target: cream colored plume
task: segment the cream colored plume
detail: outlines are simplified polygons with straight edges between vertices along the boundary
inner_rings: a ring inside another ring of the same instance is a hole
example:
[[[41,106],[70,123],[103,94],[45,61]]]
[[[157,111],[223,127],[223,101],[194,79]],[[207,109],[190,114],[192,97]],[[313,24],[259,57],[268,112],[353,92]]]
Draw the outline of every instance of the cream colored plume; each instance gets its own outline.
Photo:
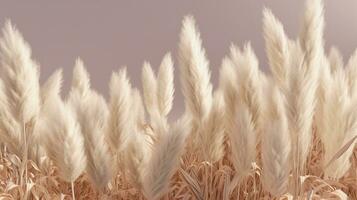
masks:
[[[292,50],[291,64],[290,87],[288,95],[287,94],[289,127],[292,135],[293,147],[294,168],[296,172],[302,173],[311,145],[312,139],[312,125],[315,108],[317,81],[316,75],[317,77],[316,71],[312,70],[308,73],[306,60],[302,53],[298,43],[296,45]]]
[[[203,133],[200,139],[202,146],[202,150],[204,159],[213,163],[219,160],[223,157],[224,153],[224,138],[225,134],[224,133],[225,124],[224,118],[225,112],[224,98],[221,90],[215,91],[214,98],[212,108],[208,118],[204,123]]]
[[[39,66],[31,59],[31,49],[20,33],[8,20],[2,30],[3,35],[0,41],[0,64],[2,68],[1,76],[3,81],[3,85],[2,104],[7,107],[1,108],[1,123],[2,133],[0,139],[7,143],[11,151],[24,160],[26,160],[30,145],[29,143],[32,139],[33,132],[30,127],[34,127],[37,120],[40,109],[40,97],[39,74]]]
[[[75,62],[75,65],[73,71],[73,76],[72,81],[71,90],[75,90],[81,94],[82,96],[86,95],[89,91],[90,87],[90,78],[88,73],[84,65],[83,61],[79,58],[77,58]]]
[[[268,114],[269,121],[265,121],[263,138],[262,139],[262,165],[263,171],[262,173],[263,179],[262,179],[264,187],[272,194],[276,197],[279,197],[287,192],[289,184],[289,178],[291,167],[291,138],[289,134],[289,130],[285,107],[286,107],[284,96],[280,90],[277,86],[273,85],[270,91],[269,106]]]
[[[231,153],[233,165],[240,177],[244,177],[250,172],[252,164],[255,160],[256,150],[256,132],[254,129],[253,118],[248,106],[244,101],[240,100],[237,105],[236,115],[234,119],[234,125],[232,131],[228,132],[228,135],[230,140],[232,151],[232,155]]]
[[[161,136],[154,145],[152,155],[149,160],[144,174],[143,183],[144,193],[147,198],[152,200],[156,199],[160,199],[164,194],[168,192],[169,184],[171,178],[175,171],[178,167],[179,163],[179,159],[184,149],[185,140],[187,136],[187,125],[179,121],[166,132],[158,135],[162,135]]]
[[[144,62],[142,70],[142,81],[143,93],[144,101],[147,111],[149,114],[151,119],[152,119],[159,114],[158,100],[157,95],[158,88],[157,79],[155,74],[152,69],[151,65],[147,62]]]
[[[331,73],[335,73],[337,71],[341,69],[343,69],[344,65],[343,60],[343,58],[340,51],[335,47],[331,47],[330,50],[328,57],[328,61],[329,59]]]
[[[241,100],[248,108],[252,118],[252,123],[255,131],[259,132],[262,120],[263,112],[262,84],[261,79],[261,74],[259,70],[258,61],[249,43],[244,47],[244,53],[239,52],[238,48],[231,48],[231,58],[234,65],[236,66],[239,91],[239,97]]]
[[[87,159],[87,165],[86,170],[88,174],[92,181],[98,189],[104,189],[111,177],[111,159],[105,137],[105,130],[107,124],[108,114],[108,108],[104,98],[95,92],[91,90],[87,98],[82,98],[80,108],[78,109],[77,118],[79,122],[81,131],[84,138],[84,144],[85,152]]]
[[[159,111],[162,116],[167,116],[171,110],[172,108],[173,99],[174,91],[174,71],[172,58],[170,53],[167,53],[164,57],[160,66],[157,79],[157,87],[158,103]]]
[[[133,125],[131,105],[132,98],[131,97],[131,85],[129,80],[127,74],[126,68],[123,68],[117,72],[113,72],[110,82],[110,100],[109,109],[110,113],[109,115],[107,136],[111,146],[113,152],[121,151],[126,148],[131,137],[131,133]]]
[[[286,35],[282,24],[273,14],[269,9],[264,9],[263,14],[263,24],[264,36],[266,48],[266,52],[268,57],[269,63],[270,68],[273,76],[279,85],[286,88],[288,83],[289,63],[289,54],[288,39]]]
[[[210,111],[212,102],[212,86],[210,82],[210,73],[208,60],[206,58],[205,51],[202,46],[202,42],[198,31],[195,25],[195,22],[192,16],[186,16],[183,21],[180,35],[179,50],[179,62],[181,78],[182,89],[185,100],[185,104],[186,108],[191,114],[194,120],[199,121],[207,117]]]
[[[320,70],[320,74],[318,82],[318,86],[316,94],[317,96],[317,102],[315,116],[316,131],[319,135],[323,134],[323,129],[325,117],[323,111],[327,97],[328,93],[328,91],[330,88],[330,83],[332,80],[332,76],[330,68],[330,64],[327,58],[324,56]]]
[[[19,31],[8,21],[7,21],[2,31],[3,32],[3,36],[0,41],[0,57],[2,69],[2,78],[4,82],[6,95],[10,103],[9,108],[14,116],[20,124],[25,124],[36,118],[40,109],[39,82],[39,73],[38,65],[31,59],[31,50],[29,46],[23,38]]]
[[[0,124],[0,138],[2,142],[4,142],[11,152],[18,156],[20,158],[23,152],[23,148],[22,144],[23,142],[22,127],[13,114],[10,109],[10,104],[8,100],[5,92],[5,88],[2,80],[0,78],[0,119],[1,117]]]
[[[71,107],[63,103],[59,95],[53,95],[44,105],[41,114],[39,131],[41,131],[41,136],[43,137],[44,145],[47,151],[47,155],[53,160],[54,164],[58,167],[60,175],[63,179],[69,182],[74,182],[83,171],[86,165],[86,161],[83,141],[83,137],[80,132],[80,127],[76,120],[75,115]]]
[[[81,106],[85,98],[88,98],[88,96],[91,90],[89,74],[85,68],[83,63],[81,59],[77,57],[73,71],[72,84],[67,99],[68,104],[70,105],[75,113],[75,115],[79,115],[77,114],[83,111]]]
[[[323,38],[324,24],[324,8],[321,0],[306,0],[305,11],[303,25],[300,35],[300,44],[303,51],[305,55],[307,72],[314,71],[318,70],[321,64],[321,60],[324,54],[324,42]],[[313,73],[315,72],[310,72]]]
[[[137,122],[137,126],[141,128],[146,124],[146,121],[145,110],[140,92],[137,88],[133,88],[132,91],[132,103],[131,101],[132,107],[132,113],[135,115],[133,119],[134,120]]]
[[[346,73],[348,80],[349,86],[349,90],[350,94],[354,99],[357,93],[357,50],[355,50],[349,59],[346,68]]]
[[[223,59],[222,66],[220,73],[220,87],[222,90],[224,98],[225,110],[225,131],[230,134],[233,130],[233,128],[235,123],[235,119],[237,110],[237,104],[239,97],[238,93],[237,74],[235,69],[233,66],[233,64],[230,59],[226,57],[226,58]]]
[[[324,165],[326,166],[339,150],[356,135],[357,127],[357,114],[354,108],[357,105],[349,95],[348,81],[342,68],[338,68],[329,84],[329,90],[326,90],[326,98],[323,110],[324,123],[321,132],[321,139],[325,149]],[[329,165],[325,170],[325,175],[332,178],[341,178],[351,166],[350,160],[353,150],[353,145],[345,151],[340,157]]]
[[[141,127],[134,127],[132,133],[132,138],[129,143],[125,150],[125,154],[123,154],[125,165],[125,175],[131,183],[137,188],[142,189],[143,187],[143,177],[146,169],[148,165],[148,161],[152,154],[153,142],[152,138],[154,134],[150,135],[147,134],[145,129]]]
[[[59,69],[54,72],[46,81],[41,87],[40,89],[41,105],[41,111],[42,113],[44,108],[43,106],[45,105],[54,98],[61,95],[62,84],[63,80],[62,69]],[[42,144],[42,141],[41,132],[36,130],[39,127],[37,126],[34,127],[33,141],[34,143],[39,143],[39,146],[43,145]],[[43,147],[36,147],[35,147],[35,151],[38,153],[45,153],[41,151],[38,151]],[[32,146],[37,146],[35,144]]]
[[[324,43],[323,39],[324,19],[324,9],[321,0],[313,0],[309,1],[306,1],[305,12],[302,30],[300,34],[299,43],[291,44],[291,60],[290,67],[293,71],[290,76],[290,90],[288,95],[289,113],[289,124],[292,134],[293,150],[295,181],[302,172],[309,152],[311,147],[312,133],[312,123],[317,99],[316,94],[316,90],[318,86],[318,73],[321,66],[324,54]]]
[[[46,103],[47,99],[54,95],[60,95],[61,91],[62,84],[63,80],[63,73],[62,69],[58,69],[53,73],[41,87],[40,90],[41,96],[41,100],[42,104]]]
[[[238,47],[232,46],[231,49],[231,60],[224,61],[227,79],[226,85],[225,98],[227,109],[227,130],[230,141],[232,152],[231,156],[232,156],[233,165],[239,176],[241,178],[245,177],[250,172],[252,164],[255,160],[256,152],[256,141],[261,118],[261,88],[259,80],[259,73],[258,64],[255,56],[249,44],[245,46],[243,53]],[[237,75],[227,75],[233,71]]]

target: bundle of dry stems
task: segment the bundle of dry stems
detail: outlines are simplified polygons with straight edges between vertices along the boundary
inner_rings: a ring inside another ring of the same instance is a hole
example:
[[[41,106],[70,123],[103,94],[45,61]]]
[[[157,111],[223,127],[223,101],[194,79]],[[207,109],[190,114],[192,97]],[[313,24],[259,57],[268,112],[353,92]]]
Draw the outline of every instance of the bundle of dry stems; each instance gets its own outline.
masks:
[[[61,95],[62,71],[57,69],[44,84],[39,84],[39,66],[32,58],[30,48],[16,28],[9,22],[5,23],[0,41],[0,64],[2,68],[0,87],[0,199],[213,199],[357,199],[357,150],[355,146],[357,134],[357,51],[351,56],[345,68],[340,52],[335,48],[325,55],[323,35],[324,24],[322,0],[307,0],[302,29],[297,40],[288,39],[279,20],[266,8],[263,12],[264,37],[271,74],[260,71],[256,55],[248,42],[242,49],[232,44],[229,55],[222,60],[219,85],[215,90],[210,81],[210,69],[194,19],[190,16],[184,18],[180,36],[178,60],[182,91],[185,102],[185,113],[175,122],[170,122],[167,117],[171,110],[174,96],[174,66],[170,53],[166,54],[156,74],[149,63],[145,62],[142,69],[142,92],[131,85],[125,66],[113,73],[109,84],[110,98],[108,102],[103,96],[91,88],[89,75],[80,59],[75,62],[71,89],[64,100]]]

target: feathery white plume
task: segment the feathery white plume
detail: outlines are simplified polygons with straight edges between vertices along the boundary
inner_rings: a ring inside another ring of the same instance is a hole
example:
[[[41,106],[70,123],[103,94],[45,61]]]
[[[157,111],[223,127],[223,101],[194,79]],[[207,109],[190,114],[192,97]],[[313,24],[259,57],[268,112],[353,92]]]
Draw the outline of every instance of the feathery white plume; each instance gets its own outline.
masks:
[[[153,141],[154,134],[148,134],[147,129],[152,130],[150,126],[146,126],[145,117],[145,112],[139,90],[133,87],[132,91],[132,95],[131,110],[134,123],[131,130],[131,138],[122,156],[125,164],[125,176],[129,179],[131,183],[138,188],[142,189],[143,185],[143,181],[144,169],[146,168],[147,164],[149,158],[152,153],[152,149]],[[160,118],[155,118],[152,120],[156,120]]]
[[[296,47],[292,48],[291,63],[290,88],[287,96],[288,106],[288,111],[289,127],[292,135],[293,147],[294,169],[296,172],[302,173],[311,145],[312,135],[312,125],[315,107],[316,97],[317,80],[316,75],[317,77],[316,71],[312,70],[308,73],[306,60],[302,53],[298,43],[296,43]]]
[[[295,52],[291,52],[291,69],[295,71],[290,76],[290,93],[288,98],[289,106],[289,126],[292,132],[293,150],[295,180],[297,180],[304,167],[311,146],[312,134],[312,122],[317,98],[316,93],[318,78],[318,72],[320,68],[324,54],[323,50],[324,48],[323,32],[324,26],[324,9],[321,0],[308,0],[306,2],[303,26],[298,43],[291,45],[291,50]]]
[[[21,124],[17,121],[15,117],[12,113],[10,109],[10,105],[8,101],[7,97],[5,93],[5,89],[3,83],[3,82],[0,78],[0,119],[1,117],[0,124],[0,140],[6,144],[10,151],[19,157],[21,156],[23,152],[23,148],[22,144],[23,140],[22,133],[22,128]]]
[[[226,58],[223,59],[222,66],[220,73],[220,87],[222,90],[224,98],[225,110],[225,131],[228,133],[232,132],[234,127],[237,107],[237,103],[239,98],[238,92],[237,75],[236,71],[233,67],[233,65],[230,59],[226,57]]]
[[[78,113],[82,112],[82,108],[81,105],[83,104],[83,100],[88,97],[89,94],[91,90],[90,81],[89,75],[85,68],[83,63],[81,59],[77,58],[73,72],[72,83],[70,91],[67,99],[68,103],[72,108],[76,116]]]
[[[235,123],[232,131],[228,132],[228,137],[229,135],[232,151],[232,159],[234,167],[241,178],[247,175],[251,169],[251,165],[255,160],[256,136],[256,132],[254,129],[253,119],[248,107],[242,100],[238,100],[237,105],[236,115],[234,119]]]
[[[126,67],[118,71],[113,73],[110,82],[110,104],[109,109],[110,111],[108,124],[108,141],[109,141],[113,151],[117,152],[125,149],[129,141],[132,127],[133,123],[131,115],[131,85],[129,80],[127,76]]]
[[[320,70],[320,75],[318,81],[318,85],[316,94],[317,96],[317,100],[315,116],[316,131],[319,135],[323,134],[323,128],[325,121],[324,123],[325,118],[323,110],[325,105],[328,93],[328,91],[330,88],[330,83],[332,80],[332,76],[330,68],[330,64],[327,58],[324,56]]]
[[[356,49],[351,56],[348,61],[346,68],[346,74],[348,79],[349,87],[349,91],[351,96],[355,99],[355,97],[357,93],[357,49]]]
[[[157,79],[154,72],[153,71],[150,64],[148,62],[144,62],[142,70],[142,81],[143,93],[144,101],[147,111],[149,114],[151,119],[159,114],[158,100],[157,95],[158,88]]]
[[[239,174],[240,179],[249,173],[252,164],[255,160],[256,150],[255,152],[257,132],[261,115],[261,89],[258,80],[259,73],[258,64],[255,56],[251,49],[249,43],[245,48],[243,54],[238,47],[232,46],[231,49],[231,61],[225,61],[227,66],[225,74],[227,75],[226,79],[231,79],[226,82],[225,100],[228,112],[227,113],[227,131],[231,143],[232,153],[232,159],[234,167]],[[232,70],[229,63],[236,67],[234,71],[237,75],[228,75]]]
[[[237,69],[238,84],[239,90],[239,95],[241,99],[248,108],[252,118],[252,123],[255,131],[259,132],[260,126],[261,126],[262,116],[263,111],[262,86],[260,77],[261,75],[259,70],[258,63],[257,59],[249,43],[244,47],[243,55],[238,50],[231,52],[232,61],[235,65]]]
[[[90,86],[90,78],[88,73],[85,67],[84,66],[83,61],[79,58],[77,58],[75,64],[73,71],[73,75],[72,82],[71,90],[77,90],[82,96],[87,94],[89,92]]]
[[[147,166],[143,181],[144,192],[146,197],[149,199],[158,199],[164,195],[167,191],[169,184],[170,179],[174,173],[179,163],[179,159],[184,149],[184,145],[187,134],[187,125],[182,123],[179,121],[168,131],[164,133],[160,134],[161,136],[157,142],[154,146],[153,152]]]
[[[204,123],[203,133],[201,139],[202,146],[204,159],[211,162],[215,162],[219,160],[223,157],[224,151],[224,127],[225,126],[224,121],[224,111],[225,111],[223,95],[221,91],[219,90],[215,92],[214,97],[212,108],[208,118]]]
[[[140,92],[138,89],[134,88],[132,90],[132,108],[131,110],[134,115],[137,115],[132,119],[135,120],[137,122],[137,126],[142,128],[146,122],[145,117],[145,110]]]
[[[29,46],[23,38],[19,31],[8,21],[7,21],[3,30],[3,36],[0,41],[0,57],[2,69],[2,76],[5,87],[5,92],[7,96],[11,112],[20,124],[24,125],[37,117],[39,110],[40,101],[39,88],[39,77],[38,66],[31,58],[31,50]]]
[[[288,39],[285,33],[283,26],[279,20],[275,17],[269,9],[264,9],[263,14],[263,22],[264,36],[266,47],[266,51],[268,58],[270,67],[272,74],[277,82],[283,87],[287,87],[288,80],[289,66],[288,61],[289,63],[289,56]]]
[[[323,38],[324,24],[324,8],[321,0],[307,0],[305,7],[305,12],[304,16],[303,27],[300,34],[300,44],[303,51],[305,55],[307,72],[312,71],[318,71],[321,63],[321,60],[324,54],[324,42]],[[315,72],[310,72],[313,73]]]
[[[329,90],[326,90],[326,97],[324,106],[322,112],[323,110],[324,123],[321,132],[321,139],[324,145],[325,152],[324,163],[325,166],[344,145],[356,135],[357,127],[357,114],[353,107],[357,104],[349,97],[348,85],[348,81],[342,68],[338,68],[329,84]],[[349,160],[353,151],[353,144],[346,152],[325,169],[325,175],[332,178],[339,178],[343,176],[349,168],[351,164]]]
[[[59,69],[54,72],[46,81],[41,87],[40,89],[41,103],[41,112],[43,112],[43,109],[46,109],[42,106],[48,103],[47,102],[52,100],[52,99],[57,97],[61,95],[62,84],[63,78],[62,73],[62,69]],[[38,145],[42,145],[42,142],[41,131],[37,131],[38,125],[34,127],[33,141],[34,145],[32,146],[39,146],[35,144],[38,143],[40,144]],[[39,150],[43,147],[35,147],[35,152],[33,153],[44,153]]]
[[[271,97],[269,99],[269,110],[267,114],[270,120],[265,122],[265,133],[263,134],[262,145],[262,164],[263,168],[262,179],[264,187],[272,194],[277,197],[279,197],[287,192],[291,165],[290,166],[291,159],[290,155],[291,151],[291,142],[288,126],[285,107],[286,103],[283,95],[276,85],[274,85],[270,92]]]
[[[332,73],[334,73],[340,69],[343,69],[344,65],[343,60],[343,58],[340,51],[335,47],[331,47],[330,50],[328,57],[328,58],[330,65],[330,69]]]
[[[199,121],[207,117],[210,111],[212,102],[212,86],[210,82],[210,75],[209,64],[206,58],[205,51],[202,46],[202,42],[198,30],[196,29],[195,22],[192,16],[186,16],[183,21],[182,25],[182,29],[180,34],[179,51],[179,61],[181,77],[181,81],[183,93],[185,100],[186,109],[191,113],[194,120]]]
[[[43,104],[47,101],[48,97],[49,98],[54,95],[60,95],[61,91],[62,84],[63,80],[63,73],[62,69],[59,69],[54,72],[41,87],[40,89],[42,105]]]
[[[174,71],[172,59],[170,54],[168,52],[164,57],[160,66],[157,79],[158,105],[160,113],[163,116],[167,116],[170,111],[171,111],[172,107],[174,91]]]
[[[0,41],[0,65],[2,66],[3,94],[2,104],[6,105],[8,107],[2,109],[1,117],[3,131],[1,139],[5,141],[5,142],[15,154],[21,158],[24,163],[26,164],[33,137],[33,127],[36,126],[36,123],[40,109],[40,97],[39,74],[39,66],[32,60],[30,47],[21,34],[8,20],[2,30],[3,35]],[[21,167],[21,173],[23,173],[24,167]]]
[[[53,160],[55,165],[58,167],[60,175],[63,179],[69,182],[74,182],[84,169],[86,165],[86,161],[83,142],[83,137],[80,132],[79,124],[77,123],[75,115],[71,107],[63,103],[59,95],[51,97],[43,106],[43,110],[41,114],[40,123],[40,128],[41,134],[44,138],[44,145],[47,151],[47,155]]]
[[[81,131],[84,138],[84,146],[87,159],[87,165],[86,170],[89,176],[96,186],[97,188],[102,189],[106,186],[109,181],[111,177],[111,169],[109,151],[107,144],[105,140],[105,126],[107,125],[108,111],[107,105],[103,97],[91,90],[87,98],[82,98],[82,102],[81,107],[78,111],[77,116],[80,126]]]

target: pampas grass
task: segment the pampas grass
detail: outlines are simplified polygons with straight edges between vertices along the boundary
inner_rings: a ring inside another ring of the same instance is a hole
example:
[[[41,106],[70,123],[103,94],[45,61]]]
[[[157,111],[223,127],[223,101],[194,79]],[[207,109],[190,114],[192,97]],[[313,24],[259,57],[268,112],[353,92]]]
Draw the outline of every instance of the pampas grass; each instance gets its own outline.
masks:
[[[58,94],[52,96],[43,107],[43,111],[41,113],[39,130],[47,153],[59,170],[59,174],[65,181],[74,182],[83,171],[86,165],[86,159],[84,151],[84,142],[83,137],[80,132],[80,127],[76,119],[74,112],[69,105],[63,102]]]
[[[203,159],[212,162],[217,162],[223,157],[224,153],[224,139],[225,133],[224,135],[225,128],[224,115],[225,107],[223,95],[222,91],[215,91],[212,108],[208,118],[204,124],[204,128],[203,133],[204,131],[205,136],[201,137],[203,151]]]
[[[296,103],[300,104],[296,106],[295,111],[297,115],[293,114],[298,122],[295,127],[297,132],[295,132],[297,138],[294,152],[297,159],[294,166],[301,169],[306,161],[307,156],[309,152],[312,135],[311,127],[313,114],[316,102],[315,96],[317,85],[317,74],[321,64],[321,60],[324,53],[323,46],[324,48],[323,33],[324,26],[323,11],[323,6],[321,0],[314,0],[312,1],[306,1],[306,8],[302,30],[300,34],[300,44],[295,44],[295,51],[292,56],[294,57],[291,65],[296,71],[292,73],[291,90],[292,91],[300,94],[291,94],[297,98]],[[302,50],[304,52],[300,52],[300,45]]]
[[[111,178],[111,159],[107,143],[106,144],[105,132],[107,124],[108,114],[108,110],[107,105],[103,97],[92,91],[88,97],[82,100],[81,109],[77,114],[77,119],[80,125],[81,132],[83,136],[84,140],[84,144],[87,160],[87,170],[88,175],[94,183],[96,187],[100,189],[104,189],[108,183]]]
[[[182,90],[185,100],[186,109],[192,114],[193,120],[198,121],[207,117],[209,112],[211,108],[212,100],[212,86],[210,82],[210,73],[209,68],[204,49],[202,47],[202,42],[199,34],[197,28],[196,30],[195,22],[192,16],[187,16],[183,21],[182,30],[180,35],[179,52],[179,61],[181,77]]]
[[[167,53],[164,57],[160,66],[157,79],[158,79],[158,95],[157,93],[159,111],[162,116],[167,116],[171,110],[172,108],[174,92],[174,73],[173,62],[171,56],[171,54]]]
[[[145,171],[144,182],[144,186],[145,196],[149,199],[158,199],[162,196],[168,191],[169,181],[171,177],[174,173],[177,166],[179,162],[179,158],[184,148],[185,141],[187,134],[187,125],[179,121],[169,130],[161,134],[161,136],[155,145],[152,155],[148,163],[147,169]]]
[[[210,81],[211,73],[198,29],[192,16],[188,16],[183,19],[178,48],[178,67],[169,53],[165,54],[160,65],[156,67],[144,62],[142,70],[142,90],[131,85],[126,67],[113,72],[109,84],[109,102],[98,92],[91,88],[90,75],[80,57],[75,62],[71,88],[68,94],[60,94],[63,80],[62,69],[55,71],[41,86],[39,82],[39,67],[32,58],[30,48],[19,32],[10,22],[6,22],[0,41],[0,62],[2,70],[0,82],[0,199],[9,199],[203,199],[357,199],[357,152],[355,144],[357,140],[357,99],[356,84],[357,70],[356,51],[350,58],[346,66],[339,50],[335,46],[325,55],[323,34],[324,24],[322,0],[308,0],[299,38],[288,38],[282,24],[267,7],[263,11],[263,30],[270,73],[260,71],[258,60],[249,41],[242,48],[231,44],[230,52],[222,61],[217,89]],[[185,113],[173,122],[169,117],[175,95],[174,73],[177,66],[185,105]]]
[[[130,132],[132,124],[132,120],[130,107],[131,95],[131,85],[129,80],[127,76],[126,67],[118,71],[113,73],[110,82],[110,101],[109,106],[110,112],[109,116],[107,136],[113,152],[118,152],[125,148],[128,143],[130,139]]]
[[[350,109],[355,105],[350,97],[348,89],[348,83],[345,75],[342,69],[340,67],[335,73],[329,85],[329,90],[327,91],[326,100],[324,106],[323,113],[325,118],[324,128],[322,132],[321,138],[325,148],[325,155],[324,159],[325,171],[325,175],[334,178],[338,178],[342,177],[350,166],[350,162],[349,159],[353,151],[352,147],[348,148],[344,154],[336,160],[326,166],[336,153],[349,141],[350,141],[355,134],[352,133],[356,131],[356,115],[354,109]]]
[[[157,95],[158,87],[156,75],[155,75],[151,66],[150,63],[146,62],[143,64],[142,75],[143,95],[145,104],[147,111],[152,119],[159,114],[158,100]]]
[[[232,154],[232,158],[233,164],[239,176],[244,177],[249,173],[252,164],[255,160],[255,152],[256,132],[254,131],[254,127],[252,114],[249,110],[248,106],[243,102],[239,102],[237,108],[237,113],[235,125],[233,131],[229,133],[229,136],[231,141]]]
[[[328,57],[328,61],[329,59],[331,73],[334,73],[344,67],[343,58],[341,54],[337,48],[335,47],[331,47],[330,50]]]
[[[277,82],[284,88],[287,87],[288,82],[289,68],[289,50],[288,39],[286,35],[282,24],[273,14],[268,8],[263,11],[264,32],[264,36],[266,45],[266,50],[272,75]]]
[[[32,144],[29,143],[33,141],[33,130],[36,124],[40,107],[39,67],[31,57],[31,50],[29,46],[24,40],[19,31],[8,21],[7,21],[3,30],[3,36],[0,40],[0,61],[2,68],[2,78],[4,85],[3,89],[6,96],[3,101],[6,106],[3,111],[4,117],[8,117],[4,124],[2,134],[4,141],[14,145],[9,145],[11,151],[21,158],[21,166],[19,166],[20,184],[22,188],[24,184],[28,189],[27,176],[28,178],[27,169],[28,157],[31,150]]]
[[[288,123],[286,114],[286,103],[284,97],[282,93],[277,86],[273,85],[271,90],[269,91],[271,95],[269,106],[268,116],[271,122],[265,122],[265,128],[266,132],[263,136],[262,143],[262,155],[263,177],[262,181],[265,188],[272,194],[276,197],[278,197],[286,193],[288,189],[289,183],[289,176],[291,168],[290,162],[291,160],[291,138],[289,134],[285,134],[288,132]]]
[[[24,125],[36,119],[39,111],[39,105],[40,101],[39,96],[39,73],[38,65],[31,59],[31,50],[28,44],[24,40],[18,30],[7,21],[3,30],[3,37],[0,43],[1,50],[0,53],[2,69],[2,78],[6,86],[5,90],[8,99],[11,104],[9,108],[19,122]]]
[[[357,51],[355,50],[349,59],[346,68],[346,72],[345,72],[348,79],[349,87],[349,91],[351,96],[355,97],[356,93],[357,85],[356,86],[357,70]]]

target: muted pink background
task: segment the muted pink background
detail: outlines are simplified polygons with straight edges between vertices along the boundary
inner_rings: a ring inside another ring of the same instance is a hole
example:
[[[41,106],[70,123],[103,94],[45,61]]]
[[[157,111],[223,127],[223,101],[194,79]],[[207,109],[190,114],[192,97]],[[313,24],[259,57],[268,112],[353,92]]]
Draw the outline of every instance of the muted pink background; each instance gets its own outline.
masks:
[[[211,64],[213,82],[217,84],[218,70],[223,56],[227,54],[231,42],[241,45],[246,41],[250,40],[260,60],[261,68],[267,70],[262,29],[262,10],[264,6],[271,8],[274,14],[282,21],[289,36],[296,37],[299,31],[303,12],[304,1],[299,0],[185,0],[169,1],[165,0],[147,1],[130,0],[124,1],[97,1],[93,0],[79,1],[49,1],[45,0],[25,1],[21,2],[6,0],[0,2],[0,25],[4,24],[5,19],[10,19],[18,27],[32,47],[34,57],[41,65],[41,80],[43,80],[58,67],[63,67],[65,75],[65,91],[67,91],[71,80],[71,71],[76,57],[80,56],[84,61],[91,75],[93,87],[106,95],[108,82],[111,72],[123,65],[127,65],[133,84],[141,88],[140,80],[141,66],[144,60],[151,62],[156,69],[166,51],[171,51],[176,61],[178,37],[183,16],[190,14],[194,15],[202,35],[204,46]],[[357,0],[325,0],[326,14],[326,29],[325,34],[326,46],[336,45],[342,52],[346,60],[357,45]],[[176,76],[176,89],[174,110],[170,117],[182,113],[183,108],[183,102],[179,84],[179,80]],[[176,75],[178,70],[176,65]]]

